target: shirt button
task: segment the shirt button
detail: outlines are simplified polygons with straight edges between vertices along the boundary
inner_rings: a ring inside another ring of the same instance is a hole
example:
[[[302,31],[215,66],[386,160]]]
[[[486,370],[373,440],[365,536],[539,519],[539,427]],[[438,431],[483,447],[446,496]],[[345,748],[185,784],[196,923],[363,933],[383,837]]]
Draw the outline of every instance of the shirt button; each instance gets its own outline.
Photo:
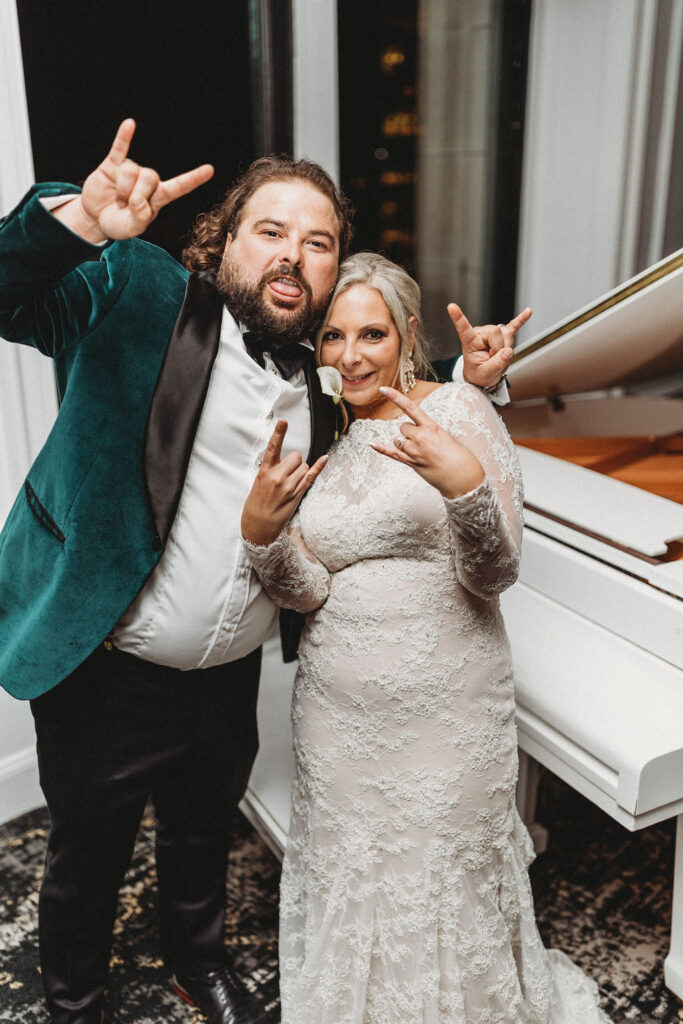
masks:
[[[269,420],[272,420],[274,416],[274,414],[273,410],[270,410],[268,413],[266,418]]]

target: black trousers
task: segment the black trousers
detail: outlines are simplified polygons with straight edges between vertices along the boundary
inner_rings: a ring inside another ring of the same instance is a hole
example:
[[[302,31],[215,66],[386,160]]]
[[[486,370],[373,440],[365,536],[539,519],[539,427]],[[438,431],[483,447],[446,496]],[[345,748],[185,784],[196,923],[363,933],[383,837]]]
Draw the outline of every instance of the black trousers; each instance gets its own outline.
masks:
[[[221,667],[185,672],[150,663],[102,645],[73,673],[52,690],[31,702],[36,727],[40,780],[52,821],[39,907],[41,972],[53,1024],[97,1024],[106,980],[118,891],[128,866],[140,820],[148,798],[153,798],[157,820],[156,848],[162,949],[170,967],[192,971],[221,965],[226,869],[230,840],[230,817],[245,789],[258,745],[256,706],[261,651]]]

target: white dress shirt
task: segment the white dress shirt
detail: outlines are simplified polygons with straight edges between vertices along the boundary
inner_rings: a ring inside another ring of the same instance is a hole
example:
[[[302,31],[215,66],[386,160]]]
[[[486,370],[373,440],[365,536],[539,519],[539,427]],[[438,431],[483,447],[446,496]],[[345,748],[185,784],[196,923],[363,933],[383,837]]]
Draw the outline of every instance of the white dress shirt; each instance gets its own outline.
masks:
[[[241,658],[262,644],[272,627],[278,611],[266,595],[243,552],[240,527],[242,509],[277,419],[288,420],[283,456],[296,449],[306,458],[310,445],[310,411],[304,371],[285,381],[266,354],[264,370],[247,354],[238,325],[226,309],[223,316],[219,348],[192,451],[176,516],[162,557],[140,593],[112,632],[115,646],[148,661],[182,669],[206,668]]]

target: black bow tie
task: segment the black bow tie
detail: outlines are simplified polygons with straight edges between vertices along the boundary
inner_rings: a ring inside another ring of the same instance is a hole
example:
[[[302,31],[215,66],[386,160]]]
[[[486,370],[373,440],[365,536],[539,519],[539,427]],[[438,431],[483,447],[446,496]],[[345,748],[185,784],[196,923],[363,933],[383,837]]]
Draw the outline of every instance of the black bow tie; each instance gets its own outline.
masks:
[[[261,368],[265,368],[264,353],[267,352],[283,378],[288,379],[301,369],[315,357],[311,349],[299,343],[282,344],[281,338],[261,331],[246,331],[243,336],[245,347],[249,355]]]

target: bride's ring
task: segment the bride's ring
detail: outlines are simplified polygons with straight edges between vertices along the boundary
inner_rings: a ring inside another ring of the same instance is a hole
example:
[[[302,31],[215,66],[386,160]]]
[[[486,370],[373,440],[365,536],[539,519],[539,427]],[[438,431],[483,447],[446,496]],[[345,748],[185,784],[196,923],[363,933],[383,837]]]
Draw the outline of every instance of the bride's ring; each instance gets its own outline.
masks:
[[[395,440],[395,444],[397,448],[401,451],[403,451],[404,446],[406,439],[404,435],[400,434]]]

